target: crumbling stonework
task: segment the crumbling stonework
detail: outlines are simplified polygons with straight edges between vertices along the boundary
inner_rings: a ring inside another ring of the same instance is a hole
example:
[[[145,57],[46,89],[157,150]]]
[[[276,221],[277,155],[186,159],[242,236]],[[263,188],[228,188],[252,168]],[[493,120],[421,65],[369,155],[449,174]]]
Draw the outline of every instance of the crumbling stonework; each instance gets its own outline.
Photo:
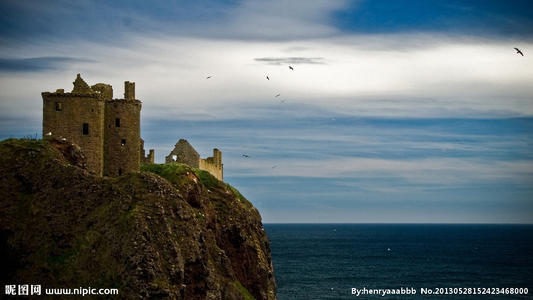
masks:
[[[100,93],[102,98],[107,99],[112,99],[113,97],[113,90],[111,85],[103,83],[99,83],[92,86],[91,87],[92,90],[98,93]]]
[[[141,164],[154,164],[155,160],[155,153],[154,149],[150,149],[148,155],[146,155],[144,147],[144,141],[141,137],[140,142],[140,150]]]
[[[168,163],[176,162],[183,163],[195,168],[199,168],[199,163],[200,157],[196,150],[189,144],[187,140],[181,138],[175,145],[175,147],[165,159],[165,162]]]
[[[220,180],[223,180],[223,174],[222,155],[221,151],[215,148],[214,150],[213,148],[213,157],[209,157],[205,159],[200,158],[199,163],[199,168],[207,171]]]
[[[223,175],[222,152],[217,149],[213,149],[213,157],[209,157],[205,159],[200,158],[200,156],[194,148],[193,148],[185,139],[181,139],[176,143],[175,147],[165,159],[165,163],[170,163],[174,162],[183,163],[195,168],[198,168],[209,172],[218,179],[222,181],[223,179]]]
[[[140,119],[141,101],[135,99],[135,83],[125,82],[125,99],[113,99],[113,90],[111,85],[100,83],[96,84],[91,87],[78,75],[74,82],[74,87],[71,93],[65,93],[63,89],[59,89],[54,93],[42,92],[43,104],[43,138],[63,138],[80,146],[87,158],[87,165],[89,170],[100,176],[119,176],[125,173],[138,172],[140,168],[141,158]],[[151,151],[153,162],[153,149]]]

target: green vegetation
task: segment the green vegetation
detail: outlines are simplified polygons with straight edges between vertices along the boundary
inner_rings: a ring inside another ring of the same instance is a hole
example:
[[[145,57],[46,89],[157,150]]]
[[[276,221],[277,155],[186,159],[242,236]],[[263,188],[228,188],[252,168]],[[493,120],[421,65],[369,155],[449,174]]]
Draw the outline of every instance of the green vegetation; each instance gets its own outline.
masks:
[[[176,182],[180,178],[182,174],[186,172],[188,168],[186,165],[177,163],[172,163],[170,164],[143,164],[141,167],[141,171],[150,172],[158,175],[166,179],[171,182]]]
[[[1,148],[6,150],[15,148],[19,148],[35,150],[43,147],[46,143],[46,141],[32,138],[17,139],[11,138],[12,139],[7,139],[0,142],[0,145],[4,146],[8,146],[10,148]],[[4,152],[11,152],[11,150],[7,151],[1,151]]]
[[[150,172],[158,175],[166,179],[176,186],[181,186],[187,178],[185,175],[188,172],[193,172],[203,185],[209,190],[224,189],[231,191],[236,198],[248,208],[252,207],[252,205],[237,189],[226,183],[220,181],[207,171],[190,167],[185,164],[177,163],[172,163],[168,164],[143,164],[141,167],[141,171]]]
[[[213,189],[219,185],[219,180],[217,179],[207,171],[195,168],[193,169],[196,175],[204,186],[209,189]]]
[[[237,280],[233,282],[233,283],[236,288],[241,294],[244,298],[246,300],[255,300],[255,299],[243,285]]]

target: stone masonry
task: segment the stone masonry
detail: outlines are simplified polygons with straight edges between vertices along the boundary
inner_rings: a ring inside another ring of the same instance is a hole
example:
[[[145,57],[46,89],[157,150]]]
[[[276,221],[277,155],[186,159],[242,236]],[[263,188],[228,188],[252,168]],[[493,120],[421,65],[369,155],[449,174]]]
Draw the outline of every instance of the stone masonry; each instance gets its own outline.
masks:
[[[209,157],[205,159],[200,158],[200,156],[194,148],[184,139],[180,139],[175,145],[175,147],[169,154],[165,159],[165,163],[171,163],[175,162],[182,163],[186,164],[192,167],[201,169],[209,172],[218,179],[222,181],[223,179],[223,175],[222,152],[217,149],[213,149],[213,157]]]
[[[139,172],[141,161],[153,163],[154,149],[150,150],[148,157],[144,157],[144,142],[140,137],[140,121],[141,101],[135,99],[135,83],[126,81],[124,99],[113,99],[113,90],[111,85],[100,83],[90,86],[78,75],[74,82],[74,87],[71,93],[65,93],[63,89],[59,89],[54,92],[43,92],[43,138],[64,138],[80,146],[87,158],[87,165],[90,171],[100,176],[119,176],[126,173]]]

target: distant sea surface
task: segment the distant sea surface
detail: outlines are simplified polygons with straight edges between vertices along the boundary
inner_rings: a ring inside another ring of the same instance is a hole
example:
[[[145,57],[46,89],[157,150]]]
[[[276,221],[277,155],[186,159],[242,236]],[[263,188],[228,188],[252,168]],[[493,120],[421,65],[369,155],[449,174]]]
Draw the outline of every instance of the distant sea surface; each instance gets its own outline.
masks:
[[[265,224],[271,247],[279,300],[318,299],[412,299],[533,299],[533,225],[492,225],[380,224]],[[434,291],[439,288],[528,288],[529,293],[525,296],[507,295],[468,295],[420,296],[420,288],[427,288]],[[367,295],[357,297],[351,293],[352,288],[382,289],[415,288],[418,296],[385,296]]]

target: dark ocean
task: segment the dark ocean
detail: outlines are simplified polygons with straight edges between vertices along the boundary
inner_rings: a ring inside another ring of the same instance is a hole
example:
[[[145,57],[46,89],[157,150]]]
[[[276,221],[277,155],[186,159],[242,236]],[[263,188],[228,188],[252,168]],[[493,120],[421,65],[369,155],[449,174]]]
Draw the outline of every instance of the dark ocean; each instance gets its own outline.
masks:
[[[533,299],[533,225],[496,225],[378,224],[265,224],[271,247],[279,300],[316,299],[411,299]],[[416,289],[416,296],[408,295],[402,296],[352,295],[352,288],[389,289],[412,288]],[[526,296],[506,295],[453,295],[461,291],[452,288],[463,288],[468,293],[467,288],[481,288],[477,291],[497,293],[496,288],[516,288],[529,289]],[[448,295],[419,295],[423,287],[438,293],[448,291]]]

